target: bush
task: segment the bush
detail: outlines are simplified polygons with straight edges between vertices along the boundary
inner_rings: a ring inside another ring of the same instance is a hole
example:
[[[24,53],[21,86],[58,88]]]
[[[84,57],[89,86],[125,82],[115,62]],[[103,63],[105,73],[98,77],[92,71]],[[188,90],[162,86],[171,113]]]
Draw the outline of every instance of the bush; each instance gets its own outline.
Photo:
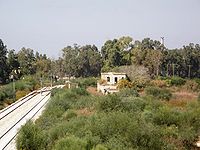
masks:
[[[156,79],[158,80],[152,80],[150,83],[151,86],[156,86],[162,88],[162,87],[166,87],[167,85],[166,81],[164,80],[160,80]]]
[[[133,84],[127,80],[125,79],[120,80],[117,84],[117,88],[121,89],[126,88],[132,88],[133,86]]]
[[[125,89],[121,89],[119,93],[116,94],[119,95],[121,97],[127,97],[131,96],[138,97],[139,95],[137,91],[138,90],[136,90],[133,88],[123,88]]]
[[[121,101],[119,96],[115,95],[107,95],[107,96],[99,98],[98,106],[97,106],[99,110],[100,111],[104,111],[108,112],[113,110],[117,110],[119,107]]]
[[[95,146],[92,150],[108,150],[108,148],[107,148],[103,145],[99,144]]]
[[[97,78],[93,77],[89,77],[87,78],[80,78],[74,79],[74,82],[78,83],[79,86],[83,88],[85,88],[89,86],[96,87],[97,83]]]
[[[6,94],[4,93],[5,92],[0,89],[0,101],[2,101],[6,98]]]
[[[31,88],[27,85],[26,84],[26,83],[22,81],[17,81],[16,83],[15,81],[15,86],[16,90],[23,90],[27,88]]]
[[[195,78],[194,80],[200,87],[200,78]]]
[[[180,86],[185,84],[186,80],[180,77],[172,77],[169,81],[168,79],[169,84],[173,86]]]
[[[16,94],[16,100],[17,100],[25,96],[30,92],[28,91],[25,90],[21,91],[17,91]]]
[[[131,97],[123,99],[119,106],[121,111],[124,111],[136,113],[143,111],[145,107],[147,104],[146,100],[143,99],[138,97]]]
[[[41,131],[39,127],[33,124],[34,123],[30,121],[24,125],[20,130],[19,134],[17,138],[17,149],[30,150],[35,150],[44,149],[44,148],[46,144],[46,138],[45,134]]]
[[[171,96],[172,98],[172,92],[171,94],[170,90],[158,88],[156,87],[149,87],[145,89],[145,91],[147,95],[151,95],[159,99],[164,100],[170,100]]]
[[[10,99],[14,97],[14,93],[12,83],[5,85],[0,88],[0,101],[2,101],[6,99]]]
[[[70,90],[73,92],[71,93],[74,93],[78,95],[84,96],[89,95],[89,94],[85,88],[74,88]]]
[[[158,125],[166,125],[168,126],[172,125],[176,125],[176,126],[181,124],[182,122],[183,117],[182,116],[180,112],[180,111],[173,109],[172,109],[168,107],[160,107],[154,114],[153,120],[155,124],[156,123]]]
[[[138,90],[142,90],[148,85],[149,81],[148,79],[147,79],[140,78],[136,79],[132,81],[133,87],[134,87]]]
[[[30,90],[32,91],[35,90],[36,85],[40,83],[37,83],[40,81],[38,80],[33,76],[25,76],[22,81],[24,82],[29,89]]]
[[[53,149],[56,150],[86,150],[87,148],[87,141],[83,140],[73,136],[68,136],[70,137],[67,137],[57,141]]]
[[[71,110],[69,110],[65,112],[62,116],[62,117],[64,120],[68,120],[74,117],[77,117],[77,114],[73,111]]]

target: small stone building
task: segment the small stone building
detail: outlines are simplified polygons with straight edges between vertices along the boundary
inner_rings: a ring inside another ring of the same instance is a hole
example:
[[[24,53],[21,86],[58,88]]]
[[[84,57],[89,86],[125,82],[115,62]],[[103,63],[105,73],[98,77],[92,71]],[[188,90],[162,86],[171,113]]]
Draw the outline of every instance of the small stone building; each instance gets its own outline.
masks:
[[[103,92],[101,93],[105,94],[111,93],[118,92],[117,85],[118,81],[122,79],[126,79],[126,73],[125,73],[109,72],[107,73],[101,73],[101,79],[97,84],[97,91],[99,92]]]

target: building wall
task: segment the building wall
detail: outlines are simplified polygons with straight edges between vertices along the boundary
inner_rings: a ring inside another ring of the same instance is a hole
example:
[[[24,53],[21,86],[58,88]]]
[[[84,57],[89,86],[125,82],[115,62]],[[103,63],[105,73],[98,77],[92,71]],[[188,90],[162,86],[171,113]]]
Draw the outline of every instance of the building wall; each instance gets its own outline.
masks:
[[[116,84],[119,80],[124,79],[126,78],[126,74],[121,73],[123,74],[117,73],[119,74],[114,73],[110,72],[112,73],[102,73],[101,75],[101,79],[106,80],[107,82],[107,84],[113,85],[111,84]],[[110,77],[110,81],[108,81],[108,77],[109,79]],[[116,83],[115,79],[116,77],[117,81]]]
[[[124,73],[116,73],[110,72],[108,73],[102,73],[101,75],[101,79],[107,81],[106,84],[102,84],[102,85],[98,83],[97,84],[97,91],[99,92],[103,92],[101,93],[105,94],[111,93],[118,92],[117,85],[116,85],[119,80],[124,79],[126,78],[126,74]],[[109,77],[109,82],[108,80]],[[117,83],[116,81],[117,78]]]

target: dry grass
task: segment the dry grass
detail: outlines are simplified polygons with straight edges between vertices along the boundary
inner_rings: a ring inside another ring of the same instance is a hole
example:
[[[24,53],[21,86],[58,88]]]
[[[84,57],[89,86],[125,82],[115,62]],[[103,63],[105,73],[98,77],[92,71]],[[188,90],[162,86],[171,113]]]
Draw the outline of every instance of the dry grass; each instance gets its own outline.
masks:
[[[185,91],[181,90],[183,91],[177,91],[173,93],[173,98],[167,103],[171,106],[178,107],[183,107],[187,105],[188,103],[196,101],[198,97],[198,93],[186,91],[184,90]]]
[[[81,108],[83,109],[76,110],[76,114],[79,116],[89,116],[95,113],[94,109],[92,108]]]
[[[97,88],[93,87],[88,87],[86,90],[91,94],[95,96],[102,96],[103,94],[99,92],[97,92]]]

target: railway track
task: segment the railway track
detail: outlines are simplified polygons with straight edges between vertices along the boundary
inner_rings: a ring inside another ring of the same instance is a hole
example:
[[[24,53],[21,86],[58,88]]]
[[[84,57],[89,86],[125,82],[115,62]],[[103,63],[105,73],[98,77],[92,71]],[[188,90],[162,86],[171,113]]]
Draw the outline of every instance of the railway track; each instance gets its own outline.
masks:
[[[14,103],[13,103],[7,107],[1,110],[0,111],[0,120],[7,116],[7,115],[16,109],[21,106],[25,103],[27,102],[41,91],[41,90],[44,91],[48,88],[46,87],[45,87],[40,90],[34,91],[30,93],[24,97],[20,99]]]
[[[0,111],[0,150],[11,149],[9,148],[8,148],[10,143],[11,143],[18,133],[20,127],[25,124],[28,120],[32,119],[46,104],[47,103],[49,98],[50,98],[50,89],[48,88],[43,88],[42,91],[43,91],[41,95],[41,91],[35,91],[31,93],[19,101],[4,109]]]

